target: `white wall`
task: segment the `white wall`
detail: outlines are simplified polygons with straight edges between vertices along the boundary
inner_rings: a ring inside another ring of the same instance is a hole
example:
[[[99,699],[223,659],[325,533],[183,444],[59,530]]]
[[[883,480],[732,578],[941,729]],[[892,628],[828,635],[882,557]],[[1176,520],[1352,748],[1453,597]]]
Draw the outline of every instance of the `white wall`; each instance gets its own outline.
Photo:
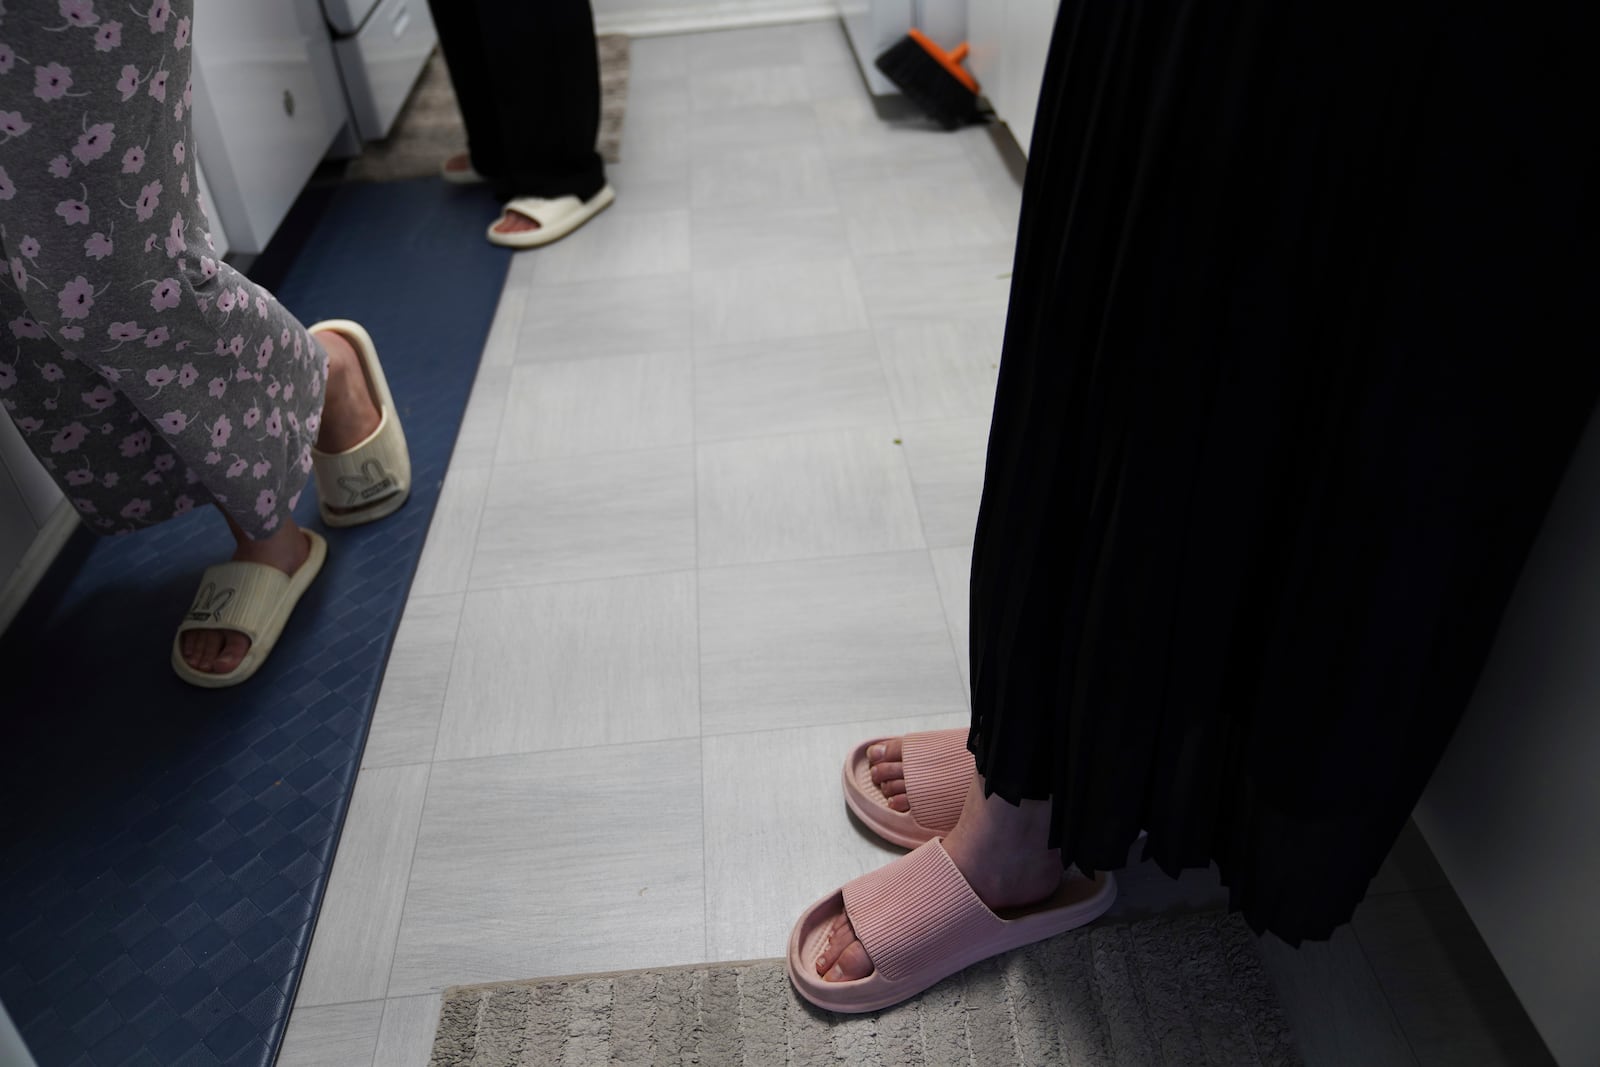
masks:
[[[967,41],[967,0],[836,0],[837,13],[843,23],[869,89],[876,96],[899,94],[899,89],[876,68],[875,61],[884,51],[900,42],[914,26],[948,51]]]
[[[836,14],[836,5],[825,0],[810,3],[802,0],[657,0],[592,0],[597,32],[643,36],[813,20],[832,17]]]
[[[1600,492],[1600,417],[1599,413],[1588,428],[1530,556],[1471,704],[1415,813],[1415,819],[1485,941],[1556,1059],[1563,1067],[1593,1067],[1600,1062],[1600,852]]]
[[[836,17],[836,0],[700,0],[591,0],[598,33],[615,32],[638,36],[761,25]]]
[[[1059,0],[972,0],[968,13],[971,54],[969,65],[983,93],[1025,153],[1029,151],[1037,104]]]

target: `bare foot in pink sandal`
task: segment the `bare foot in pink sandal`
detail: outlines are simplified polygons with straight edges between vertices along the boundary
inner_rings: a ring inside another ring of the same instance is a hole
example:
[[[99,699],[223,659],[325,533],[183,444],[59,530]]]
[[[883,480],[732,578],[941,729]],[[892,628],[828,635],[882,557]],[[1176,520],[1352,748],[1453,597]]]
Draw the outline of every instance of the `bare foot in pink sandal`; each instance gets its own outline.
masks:
[[[904,755],[904,737],[892,737],[877,743],[869,743],[866,752],[870,778],[884,798],[887,806],[893,811],[909,814],[911,809],[906,787],[903,761]]]
[[[843,771],[843,787],[847,804],[869,829],[885,840],[905,848],[914,848],[929,840],[950,833],[961,814],[974,768],[973,756],[966,750],[967,728],[911,733],[899,737],[875,738],[858,744],[846,759]]]
[[[1028,802],[1016,807],[997,797],[986,798],[974,772],[959,821],[945,840],[930,840],[905,857],[852,882],[808,908],[790,935],[788,971],[799,993],[821,1009],[850,1013],[875,1011],[903,1001],[977,961],[1083,925],[1101,915],[1115,900],[1115,882],[1108,873],[1091,879],[1062,868],[1059,853],[1045,847],[1049,824],[1048,802]]]

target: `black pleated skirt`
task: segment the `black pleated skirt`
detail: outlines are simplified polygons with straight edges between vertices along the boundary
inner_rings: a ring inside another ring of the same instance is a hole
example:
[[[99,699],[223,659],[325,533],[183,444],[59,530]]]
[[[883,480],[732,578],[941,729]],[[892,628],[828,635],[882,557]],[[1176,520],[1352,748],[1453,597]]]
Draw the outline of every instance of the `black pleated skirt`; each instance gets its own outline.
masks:
[[[1588,243],[1595,135],[1580,103],[1592,94],[1575,3],[1492,11],[1441,2],[1387,5],[1236,0],[1066,0],[1058,18],[1033,137],[971,583],[972,747],[990,789],[1011,800],[1052,798],[1054,844],[1086,870],[1120,867],[1140,828],[1148,830],[1147,854],[1169,872],[1215,862],[1246,920],[1291,942],[1328,936],[1351,915],[1425,785],[1466,705],[1526,553],[1600,390],[1600,361],[1583,305],[1599,291]]]

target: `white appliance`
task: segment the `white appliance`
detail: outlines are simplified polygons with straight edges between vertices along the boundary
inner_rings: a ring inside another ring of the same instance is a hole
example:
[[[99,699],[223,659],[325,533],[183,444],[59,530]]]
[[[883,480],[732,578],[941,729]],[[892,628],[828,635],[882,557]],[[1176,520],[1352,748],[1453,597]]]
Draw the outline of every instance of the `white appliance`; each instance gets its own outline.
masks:
[[[364,141],[386,137],[438,40],[425,0],[323,0],[323,8],[334,37],[334,49],[356,130]]]
[[[206,186],[215,209],[211,216],[219,247],[243,253],[260,253],[348,119],[326,20],[316,0],[198,0],[194,25],[194,136]]]

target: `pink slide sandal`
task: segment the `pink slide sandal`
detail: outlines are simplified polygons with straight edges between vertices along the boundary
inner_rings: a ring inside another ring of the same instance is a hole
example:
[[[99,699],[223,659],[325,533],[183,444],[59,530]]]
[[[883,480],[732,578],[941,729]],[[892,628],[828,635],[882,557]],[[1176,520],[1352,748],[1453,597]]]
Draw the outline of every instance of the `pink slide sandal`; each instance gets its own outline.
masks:
[[[982,959],[1045,939],[1089,923],[1109,909],[1116,897],[1115,879],[1104,871],[1091,880],[1074,870],[1066,871],[1056,893],[1036,905],[997,913],[986,907],[936,839],[882,868],[854,880],[807,908],[791,932],[788,949],[788,972],[799,994],[819,1008],[840,1013],[866,1013],[898,1004]],[[870,976],[849,982],[827,982],[816,972],[816,964],[826,946],[829,927],[842,906],[875,968]]]
[[[964,728],[902,734],[902,761],[910,812],[895,811],[871,777],[871,767],[867,754],[871,746],[885,742],[890,738],[876,738],[860,743],[845,761],[842,775],[845,798],[850,809],[878,836],[901,847],[913,848],[948,833],[955,826],[962,809],[974,769],[973,757],[966,747],[968,731]]]

